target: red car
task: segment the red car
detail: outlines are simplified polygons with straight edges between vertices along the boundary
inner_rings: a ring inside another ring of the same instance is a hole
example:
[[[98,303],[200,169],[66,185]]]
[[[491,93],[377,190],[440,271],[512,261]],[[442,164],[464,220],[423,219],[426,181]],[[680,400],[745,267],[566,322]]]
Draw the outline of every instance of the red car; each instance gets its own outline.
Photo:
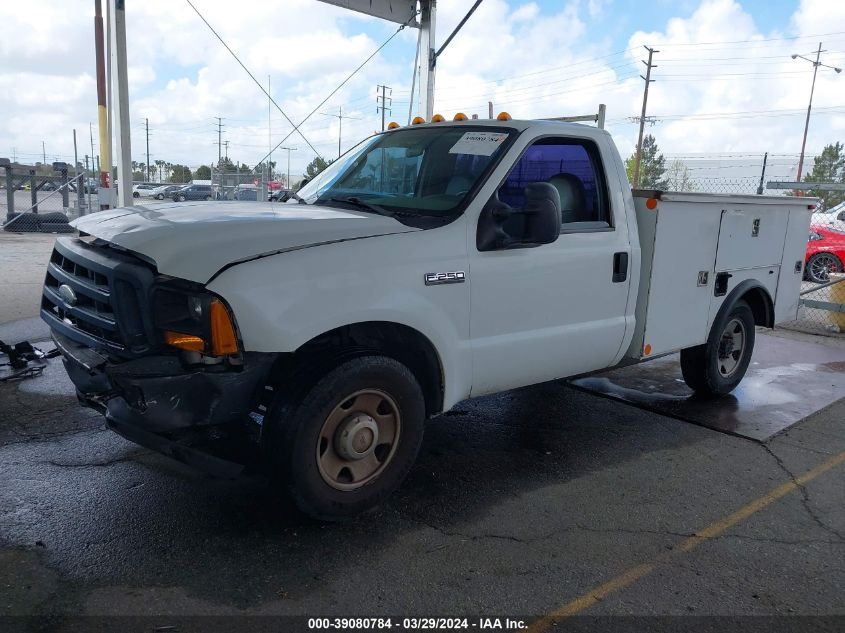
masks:
[[[810,227],[809,239],[805,259],[805,279],[817,283],[827,282],[829,273],[834,272],[843,272],[843,262],[845,262],[845,232],[828,227],[815,225]]]

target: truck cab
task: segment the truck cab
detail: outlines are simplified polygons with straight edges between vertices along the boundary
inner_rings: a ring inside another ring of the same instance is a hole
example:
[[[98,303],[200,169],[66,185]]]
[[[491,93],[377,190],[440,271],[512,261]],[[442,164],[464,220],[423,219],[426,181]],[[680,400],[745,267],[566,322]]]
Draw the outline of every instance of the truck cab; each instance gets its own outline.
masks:
[[[417,455],[426,421],[467,398],[634,362],[681,350],[683,377],[695,391],[712,396],[728,393],[743,377],[752,353],[755,326],[771,326],[795,313],[809,215],[807,199],[713,196],[631,191],[621,159],[608,133],[591,127],[548,121],[515,121],[504,115],[497,120],[438,122],[394,129],[365,139],[313,179],[286,203],[229,202],[116,209],[76,220],[81,237],[59,239],[48,270],[42,308],[82,403],[102,410],[110,427],[133,440],[203,468],[257,467],[284,483],[303,512],[322,519],[340,519],[374,506],[399,485]]]

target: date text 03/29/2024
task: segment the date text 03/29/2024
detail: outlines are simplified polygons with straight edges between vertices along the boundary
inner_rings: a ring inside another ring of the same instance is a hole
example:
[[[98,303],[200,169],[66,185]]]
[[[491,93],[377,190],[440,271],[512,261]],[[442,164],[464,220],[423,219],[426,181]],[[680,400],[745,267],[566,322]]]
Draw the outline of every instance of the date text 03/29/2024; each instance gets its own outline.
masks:
[[[528,624],[523,619],[517,619],[493,617],[480,617],[476,619],[466,618],[428,618],[424,617],[386,618],[308,618],[308,630],[334,630],[349,631],[372,630],[423,630],[434,631],[457,630],[520,630],[528,628]]]

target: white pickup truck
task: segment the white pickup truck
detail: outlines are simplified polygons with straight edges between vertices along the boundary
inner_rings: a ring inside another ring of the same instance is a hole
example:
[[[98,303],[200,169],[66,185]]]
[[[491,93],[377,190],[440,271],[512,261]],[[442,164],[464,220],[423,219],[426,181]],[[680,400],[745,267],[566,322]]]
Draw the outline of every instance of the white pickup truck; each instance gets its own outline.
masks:
[[[590,127],[549,121],[521,121],[503,120],[438,122],[394,129],[365,139],[301,189],[289,203],[208,202],[114,209],[77,219],[78,238],[59,238],[48,266],[41,313],[50,326],[82,403],[102,410],[110,427],[127,438],[190,464],[225,473],[244,466],[260,467],[285,483],[302,511],[322,519],[340,519],[374,506],[398,486],[411,467],[421,443],[425,420],[450,409],[462,399],[650,359],[680,350],[683,378],[694,391],[715,396],[733,390],[748,369],[757,326],[769,327],[796,316],[810,214],[815,201],[805,198],[718,195],[632,191],[619,155],[608,133]]]

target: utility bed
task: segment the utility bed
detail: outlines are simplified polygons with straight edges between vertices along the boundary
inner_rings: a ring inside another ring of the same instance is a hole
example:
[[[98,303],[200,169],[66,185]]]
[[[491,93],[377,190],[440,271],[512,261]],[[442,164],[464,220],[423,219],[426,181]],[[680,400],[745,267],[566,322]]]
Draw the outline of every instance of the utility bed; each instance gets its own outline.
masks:
[[[724,298],[739,284],[747,281],[760,283],[776,301],[770,320],[772,324],[796,319],[810,216],[816,200],[810,198],[668,192],[634,190],[634,198],[642,257],[634,337],[626,356],[637,359],[650,358],[704,343]]]

